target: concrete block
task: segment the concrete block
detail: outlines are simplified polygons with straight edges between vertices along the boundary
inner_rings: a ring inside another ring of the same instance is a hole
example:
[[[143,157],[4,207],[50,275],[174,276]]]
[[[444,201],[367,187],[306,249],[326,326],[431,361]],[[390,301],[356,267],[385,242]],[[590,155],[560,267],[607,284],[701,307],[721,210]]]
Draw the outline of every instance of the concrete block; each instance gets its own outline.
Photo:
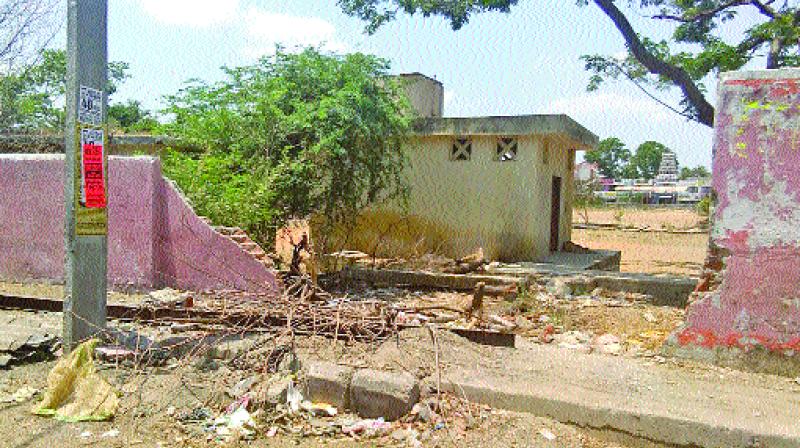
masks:
[[[368,369],[356,371],[351,384],[350,399],[353,410],[361,416],[368,418],[375,418],[382,417],[388,420],[395,420],[410,412],[419,399],[420,395],[420,386],[416,378],[410,374],[380,371]]]
[[[312,402],[324,402],[335,406],[340,409],[344,409],[349,407],[349,399],[350,385],[354,372],[353,368],[326,362],[311,362],[306,365],[304,396]]]

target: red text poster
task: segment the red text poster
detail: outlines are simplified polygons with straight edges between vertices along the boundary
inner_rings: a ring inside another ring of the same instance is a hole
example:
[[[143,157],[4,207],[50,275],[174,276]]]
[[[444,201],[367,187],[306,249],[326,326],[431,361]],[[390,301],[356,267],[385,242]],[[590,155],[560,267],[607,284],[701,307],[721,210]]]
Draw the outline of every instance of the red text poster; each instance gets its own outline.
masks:
[[[96,131],[89,133],[84,130],[81,140],[81,161],[82,181],[81,185],[83,205],[88,208],[105,208],[107,203],[106,197],[104,171],[104,152],[102,131]],[[99,133],[99,135],[90,135],[94,133]]]

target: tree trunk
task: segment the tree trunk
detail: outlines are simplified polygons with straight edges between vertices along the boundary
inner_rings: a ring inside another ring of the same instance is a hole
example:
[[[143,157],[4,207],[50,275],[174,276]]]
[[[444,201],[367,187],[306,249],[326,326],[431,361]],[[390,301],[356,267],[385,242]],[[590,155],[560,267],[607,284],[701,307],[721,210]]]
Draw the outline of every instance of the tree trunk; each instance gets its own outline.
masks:
[[[612,0],[593,0],[596,5],[611,19],[624,38],[628,47],[638,61],[652,73],[666,77],[673,81],[682,91],[686,98],[696,111],[698,121],[707,126],[713,127],[714,117],[714,107],[707,101],[699,88],[684,69],[680,67],[670,64],[658,58],[648,51],[625,16]]]

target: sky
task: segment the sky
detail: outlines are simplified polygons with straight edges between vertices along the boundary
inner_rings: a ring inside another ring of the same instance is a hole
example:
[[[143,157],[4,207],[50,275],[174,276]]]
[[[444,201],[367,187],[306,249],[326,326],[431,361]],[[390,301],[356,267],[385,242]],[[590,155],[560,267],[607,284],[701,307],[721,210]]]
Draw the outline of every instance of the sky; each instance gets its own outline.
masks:
[[[334,52],[358,51],[375,54],[391,61],[393,73],[419,72],[436,78],[445,85],[445,116],[470,116],[565,113],[601,138],[617,136],[632,150],[646,140],[660,141],[675,151],[682,166],[710,165],[712,130],[702,125],[693,123],[657,104],[628,81],[611,81],[593,93],[585,91],[589,76],[579,57],[584,54],[620,55],[625,51],[624,41],[608,18],[595,6],[577,7],[574,0],[521,0],[510,14],[492,13],[476,15],[461,30],[453,31],[445,19],[401,16],[371,36],[364,33],[364,22],[343,14],[333,0],[109,0],[109,60],[129,62],[131,78],[123,84],[111,101],[138,100],[152,110],[164,107],[163,97],[176,92],[189,79],[218,80],[224,76],[219,67],[252,64],[261,56],[273,52],[277,43],[290,48],[316,44]],[[634,14],[630,17],[641,33],[656,37],[666,32]],[[676,106],[680,98],[676,92],[657,92],[663,100]],[[707,86],[713,101],[714,83],[711,79]]]

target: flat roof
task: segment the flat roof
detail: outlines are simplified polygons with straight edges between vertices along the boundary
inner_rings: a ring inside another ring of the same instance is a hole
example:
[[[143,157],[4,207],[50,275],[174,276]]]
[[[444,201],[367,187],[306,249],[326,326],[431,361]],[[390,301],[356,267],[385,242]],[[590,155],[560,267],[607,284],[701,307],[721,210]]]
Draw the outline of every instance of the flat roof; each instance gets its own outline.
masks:
[[[396,76],[408,78],[414,77],[415,78],[424,78],[428,80],[432,81],[441,85],[443,85],[442,82],[430,76],[423,74],[419,72],[411,72],[407,73],[401,73]]]
[[[594,149],[599,142],[599,137],[565,114],[537,114],[535,115],[499,116],[471,117],[434,117],[417,119],[412,126],[414,135],[423,136],[458,136],[481,135],[511,136],[536,135],[558,135],[567,137],[581,149]]]

